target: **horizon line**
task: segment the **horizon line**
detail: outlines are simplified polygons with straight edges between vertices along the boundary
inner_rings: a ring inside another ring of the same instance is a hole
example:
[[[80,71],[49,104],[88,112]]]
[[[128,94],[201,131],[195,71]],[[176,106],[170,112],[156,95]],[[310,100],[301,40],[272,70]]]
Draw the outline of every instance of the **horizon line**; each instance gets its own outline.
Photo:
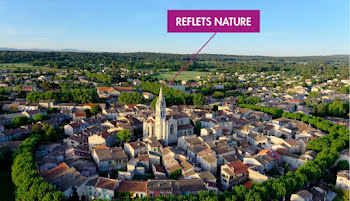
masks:
[[[0,47],[0,51],[5,51],[9,52],[13,51],[19,51],[40,52],[56,52],[77,53],[120,53],[124,54],[133,53],[144,53],[163,54],[184,55],[191,55],[194,53],[181,53],[165,52],[137,51],[124,51],[126,52],[119,51],[121,52],[115,51],[110,51],[90,50],[79,49],[69,48],[54,49],[38,48],[16,48],[4,47]],[[337,56],[349,56],[350,58],[350,53],[346,54],[347,53],[343,53],[324,55],[312,55],[294,56],[288,55],[280,56],[262,55],[258,55],[234,54],[214,53],[203,53],[200,55],[212,55],[233,56],[237,56],[258,57],[316,57]]]

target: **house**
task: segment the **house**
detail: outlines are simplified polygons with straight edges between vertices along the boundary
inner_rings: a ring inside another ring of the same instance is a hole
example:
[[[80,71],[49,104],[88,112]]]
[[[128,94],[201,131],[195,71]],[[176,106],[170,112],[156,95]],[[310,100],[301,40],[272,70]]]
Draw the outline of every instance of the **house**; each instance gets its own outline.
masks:
[[[247,136],[247,141],[248,141],[250,145],[252,145],[256,147],[260,147],[264,148],[268,142],[267,136],[266,138],[263,134],[255,132],[250,132]]]
[[[42,112],[39,110],[28,110],[30,111],[25,111],[24,110],[23,115],[29,118],[34,119],[34,116],[37,114],[46,114],[46,112]]]
[[[77,193],[79,197],[80,196],[84,195],[85,189],[85,185],[88,180],[89,179],[85,176],[84,176],[78,171],[74,168],[73,167],[69,167],[65,162],[61,163],[55,167],[41,173],[41,175],[45,180],[46,181],[55,186],[57,190],[61,190],[67,199],[73,192],[74,187]]]
[[[173,195],[175,190],[178,190],[172,180],[149,180],[147,183],[147,196],[153,198],[154,198],[159,195]]]
[[[269,156],[265,155],[255,155],[257,156],[252,156],[246,157],[243,159],[243,163],[247,165],[257,171],[262,172],[267,172],[269,171],[276,166],[276,164]]]
[[[265,150],[261,150],[257,155],[258,156],[266,156],[268,157],[270,162],[275,166],[279,165],[281,162],[281,158],[280,154],[275,151],[274,151],[270,149],[263,149]]]
[[[122,199],[123,197],[122,193],[123,194],[128,194],[130,198],[141,198],[147,195],[147,182],[145,181],[134,181],[124,180],[119,183],[119,186],[116,191],[116,196],[119,196],[119,194]]]
[[[115,191],[117,188],[119,184],[120,183],[116,180],[102,177],[100,177],[92,179],[86,183],[86,194],[88,198],[88,200],[100,199],[104,199],[111,200],[115,197]]]
[[[62,113],[52,113],[48,115],[51,117],[49,118],[54,120],[61,123],[65,120],[69,119],[69,116]]]
[[[176,183],[178,188],[182,195],[192,194],[194,195],[198,193],[198,192],[207,191],[207,188],[204,181],[201,179],[187,179],[183,180],[176,180],[175,183]]]
[[[225,189],[228,189],[232,187],[233,186],[245,181],[248,177],[248,168],[242,161],[238,160],[228,164],[222,165],[221,168],[221,176],[220,174],[221,183]]]
[[[71,135],[71,136],[75,134],[80,132],[88,126],[84,123],[80,121],[76,122],[73,122],[68,124],[64,126],[64,133],[67,135]]]
[[[119,96],[120,92],[118,91],[113,87],[98,87],[97,90],[97,92],[99,96],[99,98],[107,98],[113,96],[111,97],[115,97]]]
[[[311,200],[317,201],[321,201],[332,200],[336,197],[336,193],[330,191],[330,188],[326,182],[322,182],[315,186],[313,187],[310,192],[311,193],[313,194],[313,199]]]
[[[288,163],[289,166],[293,168],[297,168],[296,169],[300,167],[301,165],[305,164],[308,160],[307,158],[294,154],[292,154],[287,152],[285,153],[281,153],[281,158],[282,162],[284,162]]]
[[[350,188],[350,174],[349,170],[341,170],[343,171],[338,171],[337,176],[336,182],[336,186],[340,187],[344,189],[349,190]]]
[[[152,100],[154,97],[154,95],[153,94],[148,92],[145,92],[142,94],[144,98],[148,100]]]
[[[75,104],[73,103],[59,103],[61,104],[57,104],[53,106],[53,108],[57,108],[59,110],[68,110],[72,111],[75,107]]]
[[[2,141],[2,142],[14,140],[16,138],[20,138],[32,132],[30,129],[24,128],[18,128],[14,129],[4,130],[4,131],[1,138],[0,137],[0,141]]]
[[[120,147],[115,147],[109,148],[103,145],[101,145],[92,149],[92,157],[94,160],[96,164],[101,171],[109,171],[122,168],[126,168],[126,165],[128,161],[128,157],[125,153],[123,149]]]
[[[102,114],[104,114],[108,116],[106,117],[110,120],[114,120],[117,119],[118,113],[116,109],[104,109],[102,110]]]
[[[313,197],[313,194],[306,190],[301,190],[294,194],[292,194],[290,200],[293,201],[311,201]]]
[[[87,118],[86,114],[84,110],[79,110],[73,113],[73,119],[77,120],[86,119]]]
[[[286,150],[290,153],[300,153],[300,149],[301,147],[299,142],[293,139],[289,138],[290,139],[285,139],[283,143],[283,144],[287,145],[288,149]]]
[[[217,182],[217,178],[209,171],[201,171],[203,172],[198,172],[198,175],[203,181],[208,182],[216,183]]]
[[[200,165],[201,168],[206,171],[210,171],[212,174],[216,175],[217,171],[217,158],[209,154],[202,156],[199,161]]]
[[[38,110],[39,108],[39,104],[35,103],[27,103],[18,109],[20,109],[22,111]]]
[[[154,198],[159,195],[172,195],[179,196],[177,195],[196,194],[202,191],[207,191],[207,189],[205,183],[202,179],[186,179],[184,180],[149,180],[147,183],[147,196]]]
[[[124,144],[124,149],[126,154],[131,158],[136,157],[136,155],[144,153],[147,153],[147,147],[145,143],[143,142],[138,141],[136,142],[129,142]]]
[[[148,151],[151,152],[161,153],[163,145],[162,147],[162,144],[155,138],[146,138],[148,139],[144,139],[144,141],[146,144]]]
[[[91,151],[93,147],[97,146],[98,145],[109,145],[108,142],[109,138],[115,138],[111,134],[106,131],[101,131],[103,132],[98,133],[88,136],[88,140],[89,150]],[[112,142],[112,139],[111,140]]]
[[[155,178],[159,179],[161,178],[165,179],[163,178],[166,178],[166,173],[163,167],[159,164],[152,164],[152,171],[155,176]]]
[[[73,136],[69,136],[67,139],[66,137],[67,145],[71,147],[76,147],[80,146],[87,147],[87,138],[85,137],[74,135]]]
[[[39,106],[45,108],[50,108],[54,106],[55,104],[55,100],[40,100],[39,102]]]
[[[215,151],[215,154],[218,159],[218,164],[220,165],[224,164],[224,156],[231,154],[236,154],[236,152],[235,148],[231,147],[227,147],[224,146],[220,147],[216,147],[211,149]]]

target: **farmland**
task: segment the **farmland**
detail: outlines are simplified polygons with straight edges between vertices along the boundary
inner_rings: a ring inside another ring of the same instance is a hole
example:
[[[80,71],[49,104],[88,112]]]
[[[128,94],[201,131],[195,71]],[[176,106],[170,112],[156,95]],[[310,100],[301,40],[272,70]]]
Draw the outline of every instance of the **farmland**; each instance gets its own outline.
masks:
[[[188,71],[182,71],[176,79],[177,80],[187,80],[185,81],[192,80],[201,80],[196,76],[206,77],[208,76],[210,72],[206,72]],[[162,80],[169,81],[179,72],[177,71],[170,71],[166,72],[162,72],[159,74],[154,76],[157,78]]]

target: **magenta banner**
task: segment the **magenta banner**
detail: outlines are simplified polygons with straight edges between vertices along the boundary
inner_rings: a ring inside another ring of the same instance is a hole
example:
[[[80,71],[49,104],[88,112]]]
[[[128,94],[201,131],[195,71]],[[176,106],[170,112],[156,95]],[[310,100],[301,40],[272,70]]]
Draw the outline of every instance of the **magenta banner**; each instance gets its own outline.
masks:
[[[222,32],[246,32],[255,33],[260,32],[260,10],[168,10],[168,32],[211,32],[215,33]]]

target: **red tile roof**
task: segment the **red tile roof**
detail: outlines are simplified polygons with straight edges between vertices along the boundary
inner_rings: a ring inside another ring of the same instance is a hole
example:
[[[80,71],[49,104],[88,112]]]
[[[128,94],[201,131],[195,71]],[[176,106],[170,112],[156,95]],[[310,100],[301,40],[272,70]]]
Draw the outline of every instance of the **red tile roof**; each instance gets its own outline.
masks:
[[[242,161],[238,160],[233,162],[232,162],[228,164],[228,166],[234,169],[234,173],[237,174],[239,174],[244,173],[248,171],[248,167],[245,164],[244,165]]]
[[[268,149],[263,149],[265,150],[261,150],[257,155],[265,155],[265,154],[269,156],[269,157],[274,159],[275,160],[279,159],[281,157],[280,154],[279,154],[275,151]]]
[[[133,181],[123,180],[119,185],[119,186],[116,191],[119,192],[146,192],[147,190],[147,182],[145,181]]]

